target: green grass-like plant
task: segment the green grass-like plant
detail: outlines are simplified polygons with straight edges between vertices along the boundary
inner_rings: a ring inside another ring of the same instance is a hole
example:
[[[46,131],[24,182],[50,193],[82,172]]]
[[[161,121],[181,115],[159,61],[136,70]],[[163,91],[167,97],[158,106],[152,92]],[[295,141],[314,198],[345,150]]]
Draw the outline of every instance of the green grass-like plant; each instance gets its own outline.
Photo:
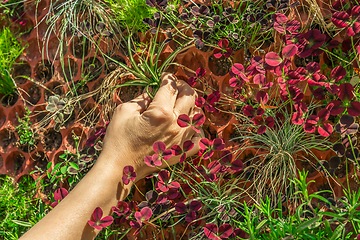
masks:
[[[21,47],[20,43],[16,39],[9,28],[1,28],[0,31],[0,94],[6,95],[14,93],[15,89],[15,84],[11,76],[11,69],[14,64],[16,59],[21,55],[25,47]]]
[[[124,29],[128,28],[135,32],[143,32],[150,28],[142,22],[144,18],[152,18],[154,13],[157,12],[156,8],[152,8],[148,6],[144,0],[106,0],[111,6],[111,8],[114,12],[117,18],[116,19],[119,23]]]
[[[34,225],[43,217],[47,214],[47,206],[39,199],[34,199],[36,192],[36,188],[35,183],[30,176],[26,176],[22,181],[14,186],[14,179],[3,174],[0,178],[0,239],[16,240]]]
[[[248,161],[253,162],[245,169],[252,177],[253,183],[252,185],[255,189],[255,199],[259,204],[261,200],[265,201],[264,197],[268,196],[276,202],[278,193],[283,191],[288,199],[296,200],[293,196],[297,190],[295,185],[287,180],[297,178],[297,168],[294,160],[309,161],[307,157],[312,157],[318,160],[315,154],[311,151],[312,149],[323,150],[330,150],[331,143],[325,139],[320,139],[305,132],[302,125],[296,125],[292,123],[291,118],[292,113],[280,105],[276,111],[267,111],[266,115],[273,117],[275,121],[275,128],[267,128],[265,134],[259,134],[255,131],[248,131],[254,127],[249,119],[242,119],[246,123],[242,125],[237,125],[237,130],[240,136],[231,140],[239,140],[243,142],[247,142],[246,146],[238,151],[243,151],[247,149],[254,149],[256,152],[255,156],[247,160],[244,164]],[[314,105],[310,105],[308,114],[314,109]],[[284,118],[280,118],[276,114],[281,114]]]

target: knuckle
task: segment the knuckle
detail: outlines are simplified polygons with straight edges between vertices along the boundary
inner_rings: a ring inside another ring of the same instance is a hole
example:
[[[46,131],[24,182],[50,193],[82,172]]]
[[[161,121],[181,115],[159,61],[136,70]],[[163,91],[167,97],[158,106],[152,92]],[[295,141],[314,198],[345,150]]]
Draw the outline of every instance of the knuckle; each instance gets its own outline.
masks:
[[[163,107],[159,107],[154,110],[153,115],[154,118],[160,120],[165,120],[169,121],[173,119],[174,117],[173,111],[169,108]]]

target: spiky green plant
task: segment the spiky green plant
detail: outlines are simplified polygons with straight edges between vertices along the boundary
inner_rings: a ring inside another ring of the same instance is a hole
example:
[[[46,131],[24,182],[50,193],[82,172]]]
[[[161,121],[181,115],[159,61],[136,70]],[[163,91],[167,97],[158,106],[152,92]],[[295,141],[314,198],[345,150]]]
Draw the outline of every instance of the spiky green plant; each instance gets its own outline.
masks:
[[[15,85],[13,80],[11,76],[11,71],[16,59],[21,55],[24,49],[16,39],[11,32],[10,28],[0,28],[0,93],[6,95],[14,93],[15,89]]]
[[[318,160],[312,149],[323,150],[329,150],[331,145],[327,139],[321,139],[312,134],[312,135],[305,132],[302,125],[296,125],[291,122],[291,112],[280,106],[275,110],[267,111],[266,115],[274,117],[275,123],[274,128],[267,128],[265,133],[260,135],[255,131],[248,131],[255,127],[248,118],[243,119],[247,123],[240,125],[235,125],[240,136],[233,139],[247,142],[246,146],[238,151],[243,151],[247,149],[254,149],[255,153],[251,159],[247,159],[244,164],[248,165],[245,171],[252,176],[253,181],[252,186],[255,190],[255,199],[259,204],[261,200],[265,200],[266,196],[270,195],[271,199],[275,199],[279,192],[283,192],[290,201],[294,194],[297,190],[295,185],[288,181],[288,179],[296,179],[298,171],[295,162],[296,160],[305,161],[311,161],[307,158],[312,157]],[[310,104],[308,113],[314,109],[314,104]],[[283,121],[277,117],[277,113],[283,114]]]

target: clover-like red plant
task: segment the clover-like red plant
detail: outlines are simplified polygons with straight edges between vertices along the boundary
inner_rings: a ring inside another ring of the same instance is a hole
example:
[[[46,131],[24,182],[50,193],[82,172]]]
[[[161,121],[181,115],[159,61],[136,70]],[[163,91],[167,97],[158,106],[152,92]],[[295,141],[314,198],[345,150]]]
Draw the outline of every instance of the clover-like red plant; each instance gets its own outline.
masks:
[[[200,202],[195,200],[186,205],[182,202],[180,202],[175,205],[175,209],[178,213],[182,214],[186,214],[185,219],[185,221],[190,222],[194,221],[196,219],[197,215],[197,210],[198,212],[201,208],[202,207]]]
[[[144,223],[148,223],[147,221],[151,218],[152,214],[153,214],[151,209],[149,207],[145,207],[139,212],[135,212],[135,214],[134,215],[137,221],[130,221],[130,226],[134,228],[141,228],[143,224]]]
[[[52,203],[51,203],[50,207],[54,208],[58,203],[68,195],[68,191],[64,188],[58,188],[60,189],[56,189],[54,193],[54,197],[55,201]]]
[[[176,181],[170,182],[170,175],[168,171],[167,170],[163,170],[158,173],[159,180],[155,185],[155,189],[162,192],[166,192],[170,190],[170,189],[174,190],[178,190],[180,188],[180,184],[177,182]]]
[[[355,98],[354,89],[354,88],[351,83],[342,83],[339,87],[339,89],[338,96],[340,100],[335,100],[329,103],[329,105],[333,103],[333,107],[331,111],[331,115],[338,115],[342,113],[346,110],[347,110],[348,114],[354,117],[359,116],[360,114],[360,102],[352,100]]]
[[[190,126],[195,132],[200,133],[200,131],[197,127],[201,126],[205,121],[205,116],[201,113],[197,113],[199,114],[195,114],[192,119],[187,115],[186,114],[182,114],[178,117],[177,122],[180,127],[184,128]]]
[[[232,87],[238,88],[242,86],[244,82],[249,82],[249,80],[245,74],[245,70],[242,64],[236,63],[232,66],[230,73],[229,71],[229,74],[231,77],[229,81],[229,85]]]
[[[215,240],[228,239],[233,233],[233,229],[230,224],[224,224],[222,225],[218,228],[216,224],[210,223],[209,223],[205,225],[204,230],[205,235],[210,239],[217,239]]]
[[[181,147],[177,145],[174,145],[171,147],[172,155],[175,156],[181,155],[179,162],[182,163],[185,161],[186,157],[186,152],[190,151],[194,146],[194,143],[190,140],[188,140],[183,143],[183,147],[181,150]]]
[[[103,216],[103,212],[101,208],[99,207],[98,207],[94,210],[93,215],[93,219],[94,221],[89,220],[88,223],[90,226],[96,229],[101,230],[102,228],[110,226],[113,222],[113,217],[111,216],[101,217]]]
[[[216,139],[210,141],[210,140],[206,138],[202,138],[199,143],[199,145],[201,149],[199,152],[199,156],[202,156],[203,159],[208,159],[214,154],[214,150],[219,151],[223,150],[225,147],[225,145],[222,139],[218,138],[214,138]]]
[[[123,201],[120,201],[118,202],[116,208],[114,205],[112,208],[113,212],[119,216],[122,216],[128,213],[130,210],[127,203]]]
[[[352,7],[351,12],[350,14],[345,11],[335,12],[333,14],[331,19],[335,26],[339,27],[340,28],[347,28],[347,35],[351,37],[360,32],[360,6],[357,5]]]
[[[243,162],[239,159],[232,161],[233,155],[232,157],[232,153],[228,150],[226,150],[222,152],[221,158],[220,158],[222,162],[226,165],[226,167],[234,171],[239,171],[243,169]]]
[[[303,126],[304,130],[308,133],[313,133],[317,130],[319,134],[325,137],[328,137],[333,132],[333,128],[331,124],[329,123],[325,123],[326,119],[327,121],[330,115],[330,112],[333,106],[333,104],[329,104],[326,108],[320,110],[317,115],[310,115]]]
[[[137,175],[135,171],[134,170],[133,166],[129,165],[124,167],[123,172],[122,180],[125,185],[127,185],[131,182],[129,181],[133,181],[135,180]]]
[[[262,116],[257,116],[253,118],[253,121],[256,126],[260,126],[257,131],[257,134],[261,135],[262,134],[266,132],[267,127],[271,128],[274,127],[275,123],[274,118],[271,116],[269,116],[264,119],[264,117]]]
[[[221,49],[216,48],[215,50],[214,48],[214,57],[217,58],[221,58],[222,56],[226,56],[224,57],[229,58],[231,55],[233,51],[231,48],[228,48],[229,42],[227,39],[220,39],[218,43],[218,45]]]
[[[196,76],[192,77],[189,78],[188,81],[187,81],[190,86],[195,86],[195,85],[197,82],[197,80],[205,76],[206,72],[206,70],[204,68],[200,67],[196,70]]]

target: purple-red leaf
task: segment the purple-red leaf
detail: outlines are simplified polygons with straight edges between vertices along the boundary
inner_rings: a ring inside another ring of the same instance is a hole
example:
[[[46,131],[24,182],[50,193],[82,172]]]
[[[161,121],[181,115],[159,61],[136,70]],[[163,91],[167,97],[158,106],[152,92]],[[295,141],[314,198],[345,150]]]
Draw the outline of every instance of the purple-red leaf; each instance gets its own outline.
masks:
[[[178,125],[181,127],[189,127],[187,126],[191,125],[190,117],[188,115],[184,114],[183,114],[179,116],[177,120]]]
[[[268,65],[272,66],[276,66],[280,65],[280,64],[282,61],[281,57],[279,56],[274,52],[270,52],[265,55],[265,61]]]
[[[202,138],[199,143],[200,148],[203,150],[208,150],[206,149],[210,148],[210,143],[209,139],[205,138]]]
[[[222,139],[218,138],[215,138],[212,143],[213,149],[217,151],[220,151],[224,149],[225,147],[225,145]]]
[[[165,151],[166,147],[165,143],[161,142],[162,141],[158,141],[153,144],[153,150],[156,151],[154,152],[158,154]]]
[[[183,151],[185,152],[189,151],[194,147],[194,143],[190,140],[188,140],[184,142],[183,147]]]
[[[298,50],[298,48],[295,44],[292,44],[285,46],[282,51],[282,54],[283,58],[290,58],[296,54]]]
[[[196,126],[201,126],[205,121],[205,116],[201,113],[197,113],[199,114],[195,114],[192,120],[193,125]]]

